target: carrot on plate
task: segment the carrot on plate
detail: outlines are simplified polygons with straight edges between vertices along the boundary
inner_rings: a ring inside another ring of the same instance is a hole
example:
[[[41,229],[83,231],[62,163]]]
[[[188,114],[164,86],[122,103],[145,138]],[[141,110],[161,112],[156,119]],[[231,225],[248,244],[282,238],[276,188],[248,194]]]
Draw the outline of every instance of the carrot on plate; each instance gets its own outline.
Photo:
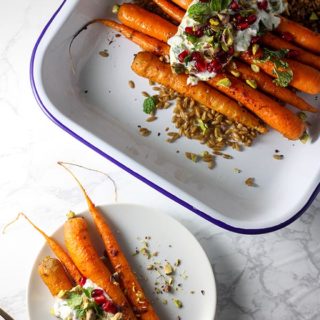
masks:
[[[78,284],[80,284],[82,280],[83,276],[70,257],[64,250],[56,240],[46,234],[38,227],[23,213],[19,213],[18,217],[21,216],[25,218],[45,239],[47,242],[49,246],[54,253],[61,262],[73,280]]]
[[[281,32],[287,32],[293,35],[294,39],[292,40],[297,44],[305,48],[306,49],[314,52],[320,54],[320,34],[313,31],[307,28],[296,22],[287,19],[283,17],[281,17],[281,21],[279,25],[276,30],[276,31]]]
[[[153,2],[157,4],[166,14],[174,20],[178,22],[181,22],[185,14],[185,12],[175,5],[170,2],[166,0],[153,0]]]
[[[67,170],[75,180],[79,186],[84,196],[88,206],[89,211],[93,219],[95,225],[104,243],[107,255],[112,266],[119,275],[120,284],[135,312],[139,314],[142,320],[160,320],[154,309],[148,300],[142,288],[137,279],[137,278],[125,256],[112,230],[107,221],[99,209],[97,208],[88,195],[86,191],[78,179],[70,169],[62,162],[57,163]]]
[[[183,9],[187,10],[187,9],[191,3],[193,1],[191,0],[172,0],[174,3]]]
[[[122,23],[131,28],[141,32],[145,34],[165,42],[175,34],[178,28],[173,24],[164,19],[157,15],[146,10],[142,8],[137,5],[128,3],[123,3],[120,7],[117,13],[118,18]]]
[[[73,285],[60,261],[47,255],[40,263],[38,267],[38,272],[41,277],[43,281],[51,292],[52,296],[57,296],[61,290],[70,290],[73,286]]]
[[[288,52],[290,57],[290,53],[293,59],[301,62],[311,66],[315,68],[320,69],[320,56],[318,56],[314,54],[304,50],[298,47],[290,42],[284,40],[279,37],[276,36],[271,33],[266,33],[262,38],[262,43],[267,46],[278,50],[283,49],[290,49],[292,53]]]
[[[275,84],[270,76],[263,72],[256,72],[251,69],[251,67],[239,61],[234,60],[232,63],[227,66],[227,70],[232,74],[234,74],[244,80],[248,80],[249,81],[253,80],[257,83],[257,88],[281,100],[303,111],[316,112],[319,110],[312,106],[300,97],[295,93],[289,89],[284,87],[278,86]]]
[[[293,77],[289,85],[303,92],[311,94],[315,94],[320,93],[320,72],[312,67],[290,59],[284,59],[288,64],[293,73]],[[276,78],[277,76],[274,71],[274,65],[272,61],[260,61],[262,54],[261,50],[255,55],[251,54],[247,51],[240,54],[240,59],[249,64],[256,64],[264,71],[268,74]]]
[[[234,77],[226,75],[222,73],[215,76],[215,77],[207,81],[211,85],[216,88],[218,88],[227,95],[245,106],[271,127],[281,133],[287,138],[293,140],[299,139],[305,131],[305,124],[298,116],[274,100],[264,94],[244,83],[240,80]]]
[[[168,87],[185,96],[192,98],[207,107],[223,114],[230,119],[239,122],[262,133],[266,132],[266,128],[261,123],[259,119],[240,106],[234,101],[212,88],[204,82],[200,82],[196,85],[192,86],[187,86],[187,80],[188,76],[185,74],[176,74],[172,72],[169,64],[160,61],[158,57],[148,52],[139,52],[134,59],[131,67],[134,72],[143,77]]]
[[[67,220],[64,225],[64,234],[65,244],[72,259],[83,275],[92,281],[104,290],[116,306],[120,309],[124,316],[124,319],[128,320],[137,319],[132,310],[124,294],[117,283],[113,282],[111,273],[99,256],[94,247],[89,234],[86,221],[83,217],[72,217]]]

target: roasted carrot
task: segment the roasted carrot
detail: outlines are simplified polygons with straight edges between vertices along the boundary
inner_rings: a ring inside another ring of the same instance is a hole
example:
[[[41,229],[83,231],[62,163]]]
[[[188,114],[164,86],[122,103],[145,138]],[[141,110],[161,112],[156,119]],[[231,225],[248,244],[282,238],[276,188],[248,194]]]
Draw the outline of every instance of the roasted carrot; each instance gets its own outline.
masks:
[[[227,70],[232,74],[237,74],[241,79],[246,80],[254,80],[256,83],[259,89],[279,99],[280,100],[290,104],[295,107],[301,110],[312,112],[317,112],[318,110],[314,107],[309,104],[295,93],[289,89],[284,87],[278,86],[274,83],[272,79],[266,73],[262,72],[255,72],[247,65],[239,61],[235,61],[227,66]]]
[[[47,235],[38,227],[23,213],[19,213],[19,216],[22,216],[44,237],[47,242],[49,246],[68,272],[68,273],[74,281],[78,284],[80,284],[83,277],[81,273],[67,253],[64,250],[57,241]]]
[[[173,19],[178,22],[181,22],[185,14],[185,12],[175,5],[170,2],[166,0],[153,0],[153,2],[157,4],[167,15]]]
[[[295,140],[299,139],[305,130],[305,124],[298,116],[271,98],[256,90],[247,85],[237,78],[223,74],[219,74],[207,81],[212,86],[220,90],[230,97],[244,105],[254,113],[267,124],[284,135],[287,139]],[[226,80],[230,81],[229,86],[221,85],[221,83]]]
[[[191,4],[192,0],[172,0],[175,4],[184,9],[187,10],[188,6]]]
[[[258,119],[235,102],[222,94],[218,92],[205,83],[201,82],[194,86],[187,86],[187,74],[178,74],[172,73],[170,65],[160,61],[157,56],[147,52],[141,52],[136,55],[131,67],[134,72],[143,77],[168,87],[185,96],[190,97],[206,106],[219,112],[228,117],[228,118],[241,123],[251,128],[255,128],[260,132],[266,132],[266,128],[262,125]]]
[[[63,266],[59,260],[51,257],[47,255],[40,263],[38,267],[38,272],[44,282],[50,291],[53,296],[57,296],[61,290],[70,290],[73,286],[73,285],[68,276]]]
[[[104,243],[107,255],[112,266],[119,275],[120,284],[123,290],[126,294],[129,301],[136,313],[140,314],[140,318],[143,320],[159,320],[158,316],[150,303],[130,266],[112,230],[107,221],[99,209],[97,208],[88,195],[86,191],[78,179],[68,167],[64,163],[60,162],[58,163],[67,170],[75,180],[79,186],[87,202],[88,208],[97,229]]]
[[[267,46],[276,49],[288,49],[293,50],[294,56],[292,59],[296,60],[311,66],[315,68],[320,69],[320,56],[318,56],[314,54],[304,50],[298,47],[290,42],[284,40],[279,37],[276,36],[271,33],[266,33],[262,38],[262,42]]]
[[[125,25],[133,29],[155,38],[161,40],[165,42],[175,34],[177,30],[177,27],[171,23],[157,15],[146,10],[142,8],[137,5],[128,3],[125,3],[120,6],[118,13],[118,19]]]
[[[320,93],[320,72],[313,68],[296,61],[289,59],[285,59],[288,63],[293,73],[293,77],[289,85],[303,92],[311,94],[315,94]],[[245,52],[240,55],[240,59],[250,64],[254,64],[258,65],[261,69],[271,76],[276,77],[276,75],[273,70],[274,70],[274,66],[273,62],[269,61],[260,62],[258,58],[261,58],[262,53],[260,52],[255,55],[251,55],[249,52]]]
[[[64,234],[65,244],[72,259],[76,265],[85,277],[91,280],[105,291],[109,296],[115,305],[120,308],[125,320],[131,320],[136,318],[124,294],[116,283],[112,283],[112,274],[100,258],[93,245],[89,234],[86,221],[83,217],[74,217],[67,220],[64,225]]]
[[[307,49],[316,53],[320,54],[320,34],[316,33],[305,27],[293,21],[287,19],[283,17],[281,17],[281,21],[279,25],[276,30],[276,31],[281,32],[287,32],[291,33],[294,37],[293,41],[299,45]]]
[[[171,34],[177,32],[177,27],[162,18],[158,16],[156,24],[154,26],[153,19],[154,14],[136,5],[127,5],[131,7],[129,11],[122,15],[121,22],[126,25],[138,31],[149,35],[159,40],[166,41],[171,37]],[[307,93],[316,94],[320,92],[320,72],[311,67],[290,59],[287,60],[293,72],[293,78],[290,84],[293,87]],[[274,77],[276,77],[273,71],[274,67],[271,61],[257,63],[265,72]],[[241,55],[241,59],[251,64],[260,57],[259,55],[251,56],[247,51]],[[126,6],[122,5],[119,11],[120,13],[122,6],[124,12],[127,11]],[[133,13],[132,17],[128,16]],[[144,20],[144,22],[140,21],[139,19]],[[161,29],[157,29],[161,27]]]

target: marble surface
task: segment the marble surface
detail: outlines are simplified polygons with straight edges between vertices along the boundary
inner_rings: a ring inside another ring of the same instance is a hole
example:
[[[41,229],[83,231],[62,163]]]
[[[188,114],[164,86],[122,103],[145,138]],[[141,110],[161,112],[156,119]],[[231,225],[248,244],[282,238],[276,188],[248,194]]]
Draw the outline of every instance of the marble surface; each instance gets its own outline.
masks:
[[[44,25],[58,6],[61,1],[25,0],[11,0],[4,3],[0,12],[0,134],[1,138],[0,161],[0,228],[13,219],[22,210],[49,233],[56,229],[63,221],[67,210],[82,211],[86,205],[71,178],[55,163],[60,160],[73,162],[106,172],[116,181],[118,188],[118,201],[155,205],[167,213],[175,217],[191,231],[203,246],[212,264],[216,277],[218,292],[217,320],[275,319],[288,320],[296,319],[311,320],[320,319],[320,196],[317,197],[309,209],[300,219],[289,226],[272,234],[253,236],[238,235],[225,231],[206,222],[152,190],[77,141],[57,127],[43,114],[33,97],[29,82],[29,60],[33,46]],[[17,320],[28,319],[26,303],[26,289],[29,273],[37,253],[44,241],[23,221],[19,221],[4,234],[0,233],[0,306],[6,310]],[[103,175],[80,169],[79,174],[96,203],[110,203],[114,202],[112,185]]]

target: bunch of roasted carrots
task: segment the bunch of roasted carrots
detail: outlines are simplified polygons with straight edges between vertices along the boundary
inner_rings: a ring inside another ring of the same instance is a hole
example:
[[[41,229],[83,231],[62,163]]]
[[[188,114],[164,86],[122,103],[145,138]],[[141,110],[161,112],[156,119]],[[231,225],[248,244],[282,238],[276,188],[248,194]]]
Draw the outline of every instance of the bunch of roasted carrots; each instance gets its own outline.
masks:
[[[295,89],[310,94],[320,94],[320,35],[294,22],[281,17],[280,24],[274,33],[266,33],[261,40],[263,46],[273,49],[291,49],[295,54],[285,60],[294,74],[289,88],[276,85],[272,79],[276,76],[273,70],[273,63],[269,61],[258,61],[262,54],[260,47],[255,53],[245,52],[233,60],[224,71],[208,81],[192,86],[187,86],[187,75],[174,73],[164,59],[159,60],[158,56],[168,56],[170,47],[166,42],[177,33],[177,25],[152,12],[132,3],[125,3],[116,8],[117,16],[120,23],[107,19],[96,19],[88,23],[98,22],[116,30],[132,41],[139,45],[144,51],[137,54],[132,64],[133,71],[140,75],[170,88],[183,95],[190,97],[204,105],[221,113],[233,120],[241,123],[262,133],[267,131],[266,124],[273,128],[289,139],[294,140],[299,139],[305,132],[307,124],[295,113],[283,106],[278,100],[289,104],[301,110],[311,112],[319,111],[296,94]],[[180,23],[191,1],[187,0],[163,0],[153,0],[175,23]],[[220,86],[221,80],[227,77],[231,82],[230,86]],[[279,34],[291,34],[290,42],[280,37]],[[259,68],[258,72],[250,67],[253,63]],[[253,81],[254,86],[250,85]]]
[[[43,259],[39,266],[38,271],[41,277],[53,296],[57,297],[62,290],[69,290],[76,285],[83,286],[87,278],[99,287],[103,289],[112,301],[112,309],[116,315],[120,316],[115,319],[128,320],[142,319],[145,320],[160,320],[146,296],[119,245],[111,229],[102,213],[94,204],[79,181],[67,167],[65,167],[72,175],[76,180],[80,187],[88,204],[89,211],[93,219],[95,226],[105,245],[105,251],[112,269],[109,269],[98,254],[90,238],[87,225],[85,218],[71,214],[64,225],[64,242],[67,249],[67,253],[58,242],[51,237],[47,235],[39,228],[26,216],[22,213],[20,214],[28,220],[34,228],[40,232],[46,240],[49,246],[58,259],[47,257]],[[117,273],[117,281],[114,281],[112,274]]]

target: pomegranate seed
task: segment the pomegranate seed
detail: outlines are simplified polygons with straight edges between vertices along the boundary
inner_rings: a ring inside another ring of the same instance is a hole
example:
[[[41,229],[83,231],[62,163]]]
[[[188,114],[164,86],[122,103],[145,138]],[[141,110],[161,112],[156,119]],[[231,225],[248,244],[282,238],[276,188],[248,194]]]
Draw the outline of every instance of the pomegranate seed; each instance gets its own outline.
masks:
[[[236,13],[235,18],[238,23],[244,22],[245,18],[239,14],[237,14]]]
[[[108,300],[102,305],[102,309],[106,312],[113,313],[111,314],[116,314],[118,310],[117,310],[116,306],[110,301]]]
[[[246,29],[251,25],[247,22],[242,22],[238,24],[237,24],[236,28],[239,30],[244,30]]]
[[[216,58],[220,64],[222,64],[226,63],[228,58],[228,54],[227,53],[223,51],[219,51],[216,55]]]
[[[291,49],[286,55],[286,57],[290,58],[294,58],[298,56],[299,55],[299,51],[297,50],[295,50]]]
[[[207,67],[207,65],[205,61],[203,60],[198,60],[200,61],[196,61],[195,66],[197,70],[197,71],[202,72],[206,71]]]
[[[231,4],[230,5],[230,9],[231,9],[235,11],[240,9],[240,7],[237,1],[235,0],[233,0]]]
[[[200,28],[198,29],[194,32],[194,34],[197,38],[198,37],[202,37],[203,35],[203,29]]]
[[[186,27],[185,30],[186,33],[192,35],[194,35],[194,32],[193,27],[189,26],[190,27]]]
[[[200,2],[209,2],[209,0],[200,0]]]
[[[289,42],[292,42],[294,40],[294,36],[289,32],[281,32],[280,34],[281,38]]]
[[[251,42],[249,43],[254,44],[255,44],[260,42],[261,38],[260,36],[254,36],[251,38]]]
[[[94,297],[94,301],[99,305],[100,305],[104,304],[107,300],[105,296],[103,295],[98,296]]]
[[[253,24],[257,19],[257,16],[253,14],[251,15],[246,18],[246,22],[251,23],[249,24]]]
[[[84,287],[83,286],[85,285],[87,278],[85,277],[81,277],[79,281],[80,286]]]
[[[95,298],[95,297],[103,295],[104,293],[102,289],[94,289],[91,294],[91,297]]]
[[[228,55],[231,56],[234,54],[234,47],[233,46],[229,48],[228,51]]]
[[[187,50],[185,50],[181,52],[178,56],[178,58],[179,62],[183,63],[185,58],[186,58],[189,53],[189,51]]]
[[[222,70],[222,66],[219,61],[215,59],[216,60],[212,60],[207,66],[207,69],[209,72],[213,72],[218,73]]]
[[[202,60],[202,56],[201,56],[200,52],[195,51],[195,53],[194,51],[191,55],[191,60],[196,61]]]
[[[261,10],[266,10],[268,7],[268,1],[266,0],[261,0],[263,1],[259,1],[257,4],[258,8]]]

